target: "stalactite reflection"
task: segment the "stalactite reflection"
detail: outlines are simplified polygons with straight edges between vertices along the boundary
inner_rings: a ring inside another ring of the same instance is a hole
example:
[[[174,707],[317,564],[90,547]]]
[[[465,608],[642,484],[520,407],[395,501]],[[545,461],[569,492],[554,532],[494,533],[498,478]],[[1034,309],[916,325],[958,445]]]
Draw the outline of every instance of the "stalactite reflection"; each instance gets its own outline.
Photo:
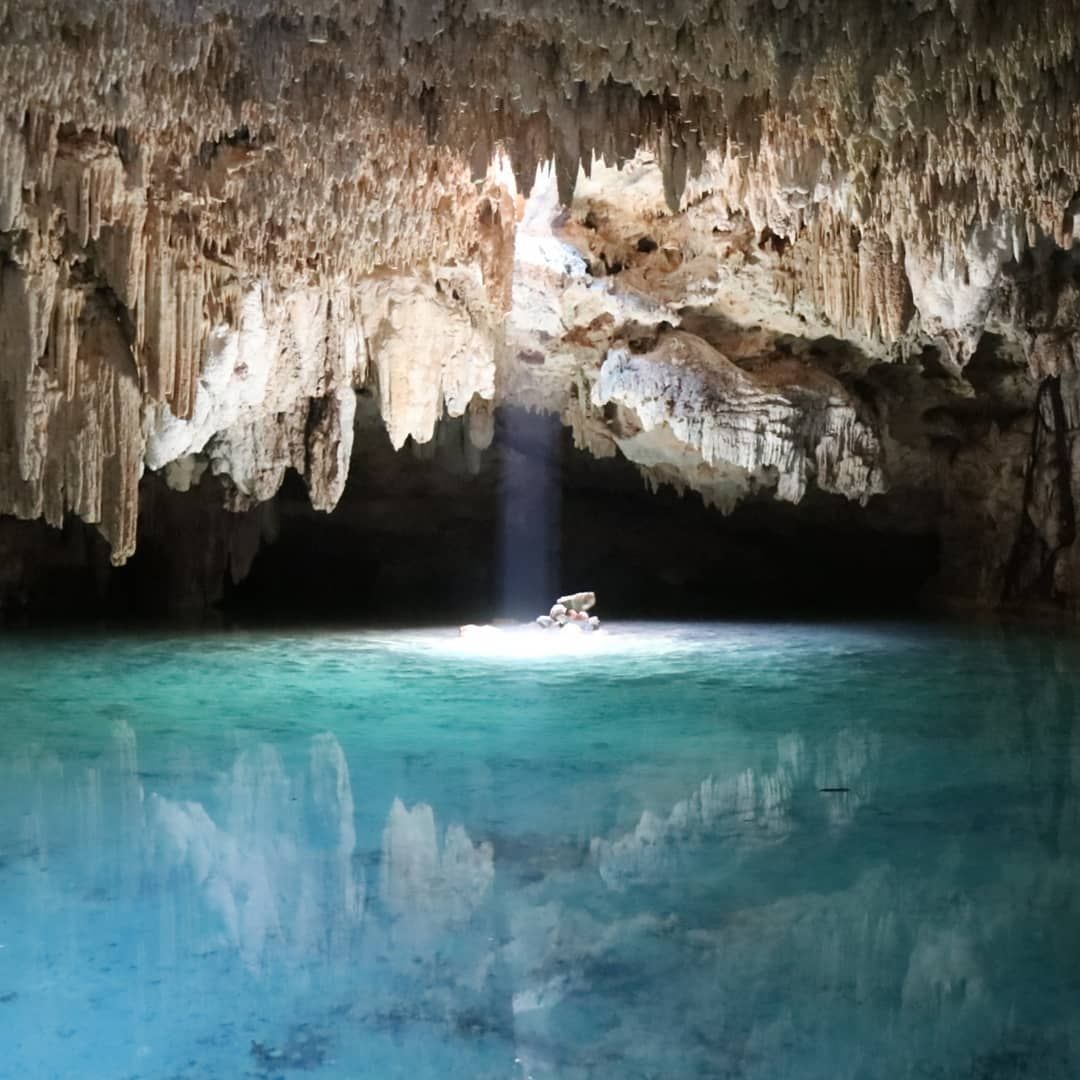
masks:
[[[954,677],[990,656],[1007,677],[1005,689],[949,728],[940,715],[917,716],[919,739],[849,708],[809,723],[777,721],[767,732],[727,723],[725,749],[686,760],[666,759],[660,742],[630,765],[593,737],[566,750],[569,727],[519,770],[493,754],[449,783],[400,731],[409,763],[391,777],[395,756],[369,759],[341,733],[234,727],[204,745],[181,729],[158,729],[132,712],[112,711],[85,730],[0,745],[0,1007],[24,1035],[16,1054],[59,1053],[69,1074],[85,1075],[93,1053],[122,1054],[130,1072],[150,1072],[173,1043],[228,1076],[283,1053],[292,1061],[389,1062],[415,1046],[418,1076],[465,1070],[476,1076],[684,1075],[709,1069],[743,1077],[878,1076],[884,1060],[895,1075],[1000,1075],[1008,1061],[1055,1080],[1080,1047],[1070,987],[1057,963],[1080,947],[1080,731],[1072,720],[1075,692],[1068,656],[1038,641],[1017,648],[989,637],[977,657],[959,656]],[[565,805],[555,806],[528,773],[560,777]],[[1058,678],[1030,681],[1031,649]],[[587,774],[588,753],[600,756],[607,773]],[[541,715],[554,724],[563,714],[557,700]],[[942,771],[925,779],[928,754]]]

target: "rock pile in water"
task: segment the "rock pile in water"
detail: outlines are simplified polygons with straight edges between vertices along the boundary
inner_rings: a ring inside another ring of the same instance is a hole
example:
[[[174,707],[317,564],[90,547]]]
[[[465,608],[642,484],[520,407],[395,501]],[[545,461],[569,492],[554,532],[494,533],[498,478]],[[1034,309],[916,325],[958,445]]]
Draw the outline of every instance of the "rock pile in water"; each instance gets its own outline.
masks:
[[[586,631],[598,630],[600,626],[599,617],[587,614],[596,602],[595,592],[584,591],[559,597],[551,608],[549,614],[539,616],[536,621],[539,626],[546,630],[555,630],[572,629]]]

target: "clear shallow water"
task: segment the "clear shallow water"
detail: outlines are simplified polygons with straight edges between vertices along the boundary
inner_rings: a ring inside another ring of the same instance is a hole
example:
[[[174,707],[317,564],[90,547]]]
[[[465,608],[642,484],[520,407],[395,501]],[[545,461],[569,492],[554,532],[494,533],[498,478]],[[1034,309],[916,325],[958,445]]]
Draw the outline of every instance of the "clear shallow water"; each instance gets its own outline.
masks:
[[[536,656],[526,640],[459,642],[451,633],[0,640],[0,1075],[16,1077],[621,1078],[1074,1078],[1080,1074],[1080,643],[1039,634],[951,628],[756,626],[624,627],[571,653],[557,645]]]

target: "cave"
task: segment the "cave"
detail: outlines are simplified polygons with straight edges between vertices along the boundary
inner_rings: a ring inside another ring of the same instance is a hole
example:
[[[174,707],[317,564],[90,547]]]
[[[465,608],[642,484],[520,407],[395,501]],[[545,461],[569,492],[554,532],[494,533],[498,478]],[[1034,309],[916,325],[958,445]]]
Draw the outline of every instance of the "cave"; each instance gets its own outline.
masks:
[[[259,0],[0,0],[0,1031],[0,1074],[27,1077],[607,1080],[613,1078],[1073,1080],[1080,1072],[1080,724],[1080,243],[1080,0],[1033,0],[1022,9],[971,0]]]
[[[497,413],[494,440],[486,451],[473,450],[461,421],[445,420],[433,442],[395,452],[375,416],[357,440],[349,481],[332,515],[313,510],[299,475],[289,476],[270,507],[238,518],[220,506],[221,494],[209,480],[206,491],[174,492],[153,476],[144,481],[138,552],[121,568],[110,567],[107,546],[84,524],[70,519],[62,530],[8,520],[0,529],[17,572],[7,579],[4,610],[8,625],[43,626],[61,622],[244,626],[301,623],[425,625],[497,619],[525,621],[548,605],[564,581],[589,583],[604,598],[609,617],[628,619],[911,617],[933,610],[939,541],[932,532],[890,531],[888,509],[847,507],[837,496],[816,496],[798,508],[752,499],[724,516],[692,493],[647,488],[639,472],[622,458],[596,459],[574,445],[555,417],[511,408]],[[244,550],[245,572],[237,575],[231,545]]]
[[[611,618],[660,619],[772,616],[913,615],[925,610],[937,567],[937,540],[931,535],[901,535],[881,530],[829,500],[786,512],[770,500],[746,504],[724,517],[693,496],[670,490],[648,491],[638,472],[621,459],[598,460],[575,447],[553,418],[511,411],[498,415],[494,442],[471,473],[460,427],[448,425],[432,453],[395,455],[380,431],[360,452],[363,463],[334,514],[342,519],[334,532],[316,519],[299,483],[282,490],[276,540],[256,556],[250,574],[224,599],[222,610],[233,617],[290,613],[300,617],[461,623],[484,617],[523,620],[546,608],[562,582],[584,582],[605,598],[604,609]],[[886,588],[867,588],[882,573],[888,579]],[[319,564],[303,556],[317,544]]]

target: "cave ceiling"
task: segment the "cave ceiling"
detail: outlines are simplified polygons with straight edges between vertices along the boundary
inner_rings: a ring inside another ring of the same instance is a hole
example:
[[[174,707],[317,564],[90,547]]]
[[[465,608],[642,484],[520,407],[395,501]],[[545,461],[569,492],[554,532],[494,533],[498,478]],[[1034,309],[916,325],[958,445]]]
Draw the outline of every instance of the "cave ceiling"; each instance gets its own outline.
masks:
[[[98,526],[119,564],[136,550],[139,480],[149,469],[180,490],[217,475],[234,511],[272,499],[290,468],[303,477],[315,508],[334,508],[353,462],[357,393],[373,396],[393,447],[430,441],[443,416],[462,417],[477,449],[491,441],[494,407],[506,403],[559,413],[581,448],[635,462],[649,484],[696,492],[724,513],[751,495],[798,503],[811,487],[866,505],[891,491],[921,491],[920,513],[937,522],[962,588],[973,595],[1074,589],[1073,467],[1080,295],[1072,235],[1080,207],[1080,4],[1042,0],[1022,6],[955,0],[870,4],[854,0],[609,0],[324,3],[0,1],[0,512],[60,524],[69,513]]]

